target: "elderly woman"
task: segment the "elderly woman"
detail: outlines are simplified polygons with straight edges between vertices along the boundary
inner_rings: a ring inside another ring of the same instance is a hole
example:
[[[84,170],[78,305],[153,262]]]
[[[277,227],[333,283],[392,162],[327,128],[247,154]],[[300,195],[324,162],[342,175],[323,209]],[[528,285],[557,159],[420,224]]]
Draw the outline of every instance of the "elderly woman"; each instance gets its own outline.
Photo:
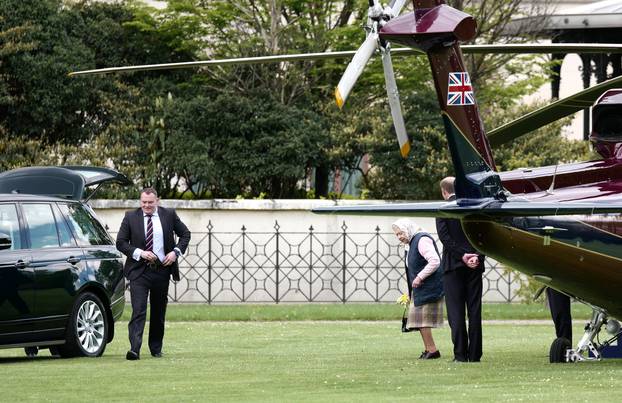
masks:
[[[443,325],[443,316],[444,296],[442,282],[442,272],[440,268],[440,256],[433,238],[427,233],[423,232],[411,221],[407,219],[399,219],[391,226],[398,238],[405,246],[405,264],[407,281],[411,302],[408,315],[407,328],[420,331],[424,343],[425,351],[421,354],[420,359],[437,359],[441,356],[434,342],[431,329]]]

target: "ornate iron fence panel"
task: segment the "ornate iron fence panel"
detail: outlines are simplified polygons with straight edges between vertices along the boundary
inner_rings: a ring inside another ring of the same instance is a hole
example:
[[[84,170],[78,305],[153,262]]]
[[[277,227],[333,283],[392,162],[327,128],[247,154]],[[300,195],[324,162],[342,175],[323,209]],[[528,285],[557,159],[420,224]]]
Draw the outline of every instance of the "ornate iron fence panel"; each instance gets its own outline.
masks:
[[[404,277],[403,249],[393,233],[381,232],[379,226],[368,232],[350,232],[344,221],[340,232],[316,232],[312,226],[303,232],[281,232],[277,221],[271,230],[263,232],[248,231],[244,226],[237,232],[216,232],[210,221],[204,233],[193,232],[189,248],[180,261],[181,280],[170,287],[170,300],[176,302],[238,303],[253,302],[261,303],[302,302],[393,302],[407,289]],[[482,299],[488,301],[509,302],[516,301],[517,275],[490,258],[486,258]],[[436,234],[432,234],[440,247]]]

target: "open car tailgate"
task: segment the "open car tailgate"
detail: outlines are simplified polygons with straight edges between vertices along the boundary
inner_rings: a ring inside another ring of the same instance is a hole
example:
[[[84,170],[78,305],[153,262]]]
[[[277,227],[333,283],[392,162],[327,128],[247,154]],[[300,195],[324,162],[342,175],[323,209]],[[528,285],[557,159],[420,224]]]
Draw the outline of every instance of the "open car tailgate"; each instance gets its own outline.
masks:
[[[47,167],[32,167],[20,168],[0,173],[0,193],[15,193],[51,196],[74,200],[82,200],[85,196],[85,189],[90,186],[99,185],[108,182],[113,182],[125,185],[132,184],[126,176],[113,169],[96,167],[68,166],[62,166],[56,167],[51,166]]]

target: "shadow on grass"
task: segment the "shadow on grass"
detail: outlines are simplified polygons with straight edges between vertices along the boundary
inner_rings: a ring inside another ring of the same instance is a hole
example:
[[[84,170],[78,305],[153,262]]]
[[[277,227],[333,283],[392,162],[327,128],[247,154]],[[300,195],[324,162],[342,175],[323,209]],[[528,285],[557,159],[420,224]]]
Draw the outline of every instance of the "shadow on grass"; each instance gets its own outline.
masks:
[[[24,363],[30,361],[34,363],[43,361],[56,360],[63,360],[59,357],[49,356],[42,356],[30,357],[24,356],[22,357],[0,357],[0,365],[6,365],[11,364]]]

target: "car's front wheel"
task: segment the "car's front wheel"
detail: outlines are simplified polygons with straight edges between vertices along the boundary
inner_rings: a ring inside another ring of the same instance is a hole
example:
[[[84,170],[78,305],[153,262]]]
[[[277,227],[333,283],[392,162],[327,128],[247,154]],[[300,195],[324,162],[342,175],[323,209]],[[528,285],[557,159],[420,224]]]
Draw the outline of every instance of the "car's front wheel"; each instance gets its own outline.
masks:
[[[107,341],[109,323],[104,307],[100,299],[94,294],[87,292],[80,295],[75,302],[69,320],[66,333],[66,343],[58,348],[59,354],[63,357],[85,356],[92,357],[97,357],[102,355],[105,349]]]

